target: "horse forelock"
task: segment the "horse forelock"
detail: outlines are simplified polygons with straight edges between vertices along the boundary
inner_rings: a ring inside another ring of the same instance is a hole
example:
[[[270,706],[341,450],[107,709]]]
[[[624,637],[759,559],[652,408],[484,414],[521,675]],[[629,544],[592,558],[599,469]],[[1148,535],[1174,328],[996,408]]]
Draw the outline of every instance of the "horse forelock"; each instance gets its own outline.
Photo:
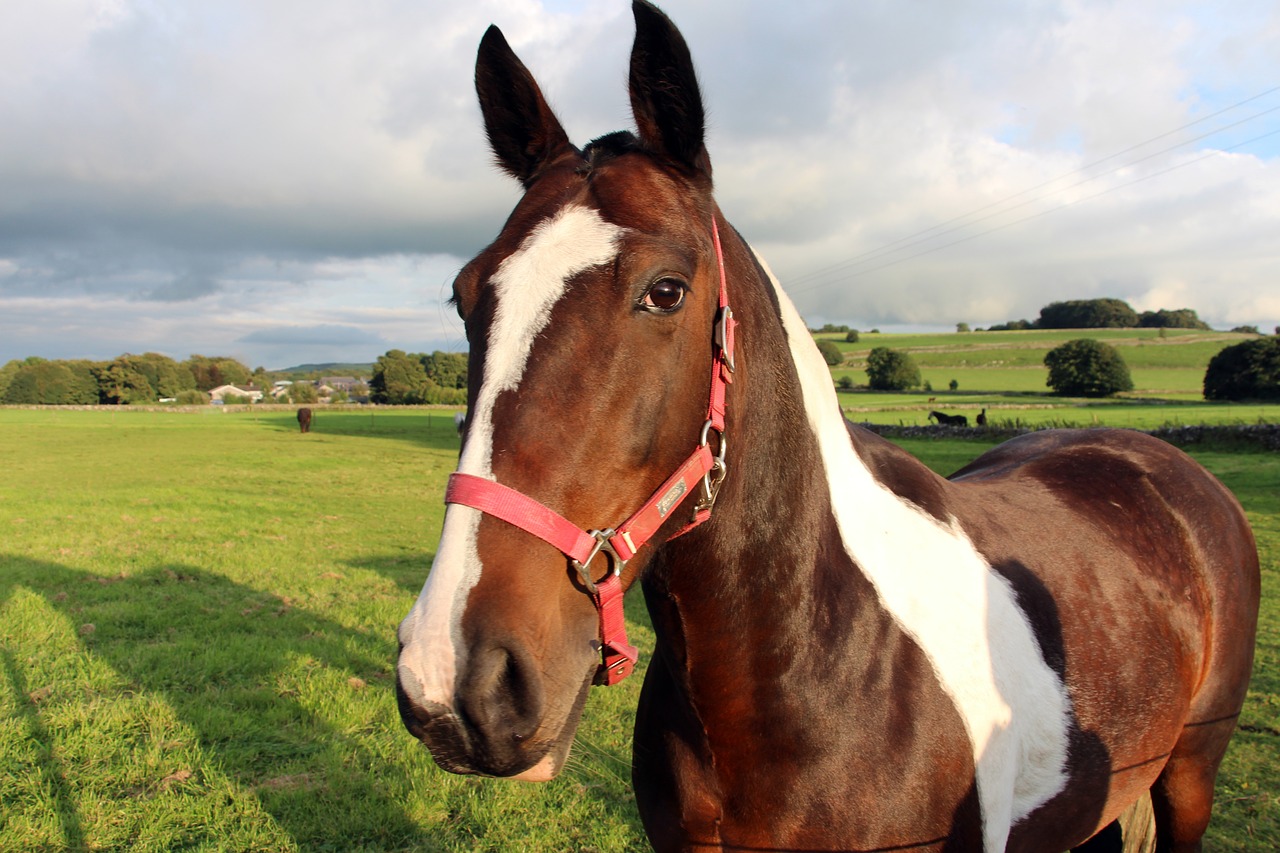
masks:
[[[495,433],[494,410],[500,394],[519,390],[534,341],[544,331],[571,278],[587,269],[609,263],[618,253],[623,229],[604,220],[598,211],[574,202],[558,209],[532,229],[483,286],[492,288],[492,315],[486,331],[480,389],[469,414],[470,425],[457,470],[491,480]],[[414,702],[452,706],[456,679],[466,656],[461,624],[470,592],[480,580],[482,566],[477,539],[481,513],[467,506],[448,506],[440,544],[423,590],[400,630],[402,681]]]
[[[882,484],[852,444],[826,369],[796,309],[770,274],[801,388],[805,409],[823,460],[832,512],[848,557],[870,581],[880,602],[903,631],[918,643],[964,723],[971,743],[987,850],[1003,850],[1009,827],[1060,792],[1065,784],[1071,709],[1061,677],[1045,660],[1033,628],[1009,582],[989,565],[957,522],[946,516],[945,507],[919,507]]]

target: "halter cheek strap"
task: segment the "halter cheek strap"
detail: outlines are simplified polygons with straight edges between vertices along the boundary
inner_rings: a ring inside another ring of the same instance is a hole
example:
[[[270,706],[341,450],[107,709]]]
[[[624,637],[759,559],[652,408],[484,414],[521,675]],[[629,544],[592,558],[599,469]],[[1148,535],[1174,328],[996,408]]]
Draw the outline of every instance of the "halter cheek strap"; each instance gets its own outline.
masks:
[[[584,531],[547,506],[518,491],[488,479],[459,472],[450,475],[444,502],[468,506],[507,522],[549,543],[571,560],[599,613],[601,662],[595,677],[595,684],[613,685],[629,675],[638,659],[637,649],[626,641],[621,570],[669,518],[671,513],[702,487],[690,521],[670,538],[682,535],[708,519],[727,470],[725,463],[725,422],[727,387],[733,380],[735,321],[728,303],[727,283],[719,232],[713,216],[712,233],[719,274],[719,305],[713,334],[714,350],[708,412],[697,447],[637,511],[616,528]],[[612,568],[601,581],[594,580],[589,565],[603,551]],[[718,436],[718,449],[714,455],[708,443],[713,430]]]

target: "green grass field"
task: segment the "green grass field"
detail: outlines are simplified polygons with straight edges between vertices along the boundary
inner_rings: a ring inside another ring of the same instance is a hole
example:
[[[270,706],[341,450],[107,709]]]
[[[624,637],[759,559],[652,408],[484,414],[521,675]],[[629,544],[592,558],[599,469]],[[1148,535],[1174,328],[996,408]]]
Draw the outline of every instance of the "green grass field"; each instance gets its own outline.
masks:
[[[451,412],[317,409],[313,433],[299,435],[291,410],[193,412],[0,410],[5,469],[0,498],[0,850],[232,850],[619,851],[647,849],[629,789],[630,734],[641,677],[593,693],[570,766],[560,779],[543,786],[445,775],[400,726],[393,694],[395,630],[425,578],[444,512],[440,496],[458,453]],[[1276,454],[1204,452],[1196,455],[1241,496],[1258,535],[1266,568],[1264,617],[1253,689],[1219,785],[1219,805],[1207,850],[1266,850],[1280,848],[1280,463]],[[954,441],[905,441],[929,465],[948,473],[985,449],[984,444]],[[627,606],[630,634],[646,660],[654,640],[638,594]]]
[[[847,376],[857,385],[866,385],[866,356],[873,347],[883,346],[908,352],[920,368],[922,379],[936,392],[946,392],[954,379],[963,394],[1031,393],[1048,394],[1044,357],[1052,348],[1072,339],[1087,337],[1101,340],[1117,348],[1129,369],[1136,389],[1122,396],[1202,400],[1204,373],[1211,358],[1224,347],[1252,337],[1235,333],[1167,329],[1163,338],[1159,329],[1093,329],[1089,330],[1044,330],[932,334],[861,334],[858,343],[845,343],[843,335],[818,334],[817,338],[834,341],[846,357],[845,364],[832,370],[835,377]]]

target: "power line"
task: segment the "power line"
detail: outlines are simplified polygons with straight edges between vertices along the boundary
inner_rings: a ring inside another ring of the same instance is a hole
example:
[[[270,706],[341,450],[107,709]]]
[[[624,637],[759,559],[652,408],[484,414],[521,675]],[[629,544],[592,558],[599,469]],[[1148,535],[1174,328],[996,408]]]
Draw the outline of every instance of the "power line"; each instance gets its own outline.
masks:
[[[875,272],[1018,225],[1080,203],[1090,201],[1100,197],[1209,159],[1222,152],[1228,152],[1280,134],[1280,129],[1276,129],[1231,146],[1208,153],[1196,158],[1106,189],[1087,197],[1066,202],[1059,205],[934,247],[866,269],[849,273],[848,277],[860,276]],[[808,292],[826,286],[834,282],[819,282],[806,287],[787,286],[788,293],[792,294]]]
[[[930,227],[832,265],[811,272],[790,280],[788,291],[803,292],[835,282],[825,281],[806,287],[796,287],[814,279],[826,278],[849,267],[868,262],[956,232],[1085,184],[1239,126],[1280,110],[1280,106],[1270,108],[1139,158],[1122,163],[1107,171],[1078,181],[1074,184],[1008,207],[1008,203],[1132,152],[1222,115],[1280,90],[1280,86],[1276,86],[1169,131],[1164,132],[1059,176]],[[845,277],[861,275],[996,231],[1041,215],[1036,214],[1001,226],[875,267],[846,273]],[[1272,135],[1268,133],[1247,142],[1222,150],[1231,150]],[[993,208],[1004,208],[982,216],[977,216]],[[1050,210],[1061,209],[1069,203]],[[1166,174],[1170,169],[1155,174]]]

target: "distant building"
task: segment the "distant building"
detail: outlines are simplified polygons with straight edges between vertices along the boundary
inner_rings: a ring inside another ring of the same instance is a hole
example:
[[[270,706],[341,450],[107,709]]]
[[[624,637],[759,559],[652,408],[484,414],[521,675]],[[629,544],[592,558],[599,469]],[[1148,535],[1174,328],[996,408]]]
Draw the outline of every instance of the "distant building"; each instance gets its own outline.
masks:
[[[262,389],[254,385],[250,384],[243,387],[228,384],[212,389],[208,392],[212,402],[222,404],[227,396],[236,396],[246,398],[255,403],[260,401],[264,395]]]
[[[319,387],[328,386],[329,389],[343,391],[349,393],[354,389],[363,384],[363,380],[355,377],[347,376],[329,376],[327,377],[321,377],[318,382]]]

